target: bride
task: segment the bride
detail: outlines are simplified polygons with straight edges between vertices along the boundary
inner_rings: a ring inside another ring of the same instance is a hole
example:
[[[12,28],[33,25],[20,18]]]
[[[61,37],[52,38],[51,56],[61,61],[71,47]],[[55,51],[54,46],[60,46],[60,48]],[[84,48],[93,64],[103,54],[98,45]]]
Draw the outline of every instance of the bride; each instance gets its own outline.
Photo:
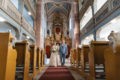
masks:
[[[52,66],[56,67],[60,65],[60,61],[59,50],[59,44],[55,44],[57,43],[55,41],[53,46],[52,46],[50,59],[50,66]]]

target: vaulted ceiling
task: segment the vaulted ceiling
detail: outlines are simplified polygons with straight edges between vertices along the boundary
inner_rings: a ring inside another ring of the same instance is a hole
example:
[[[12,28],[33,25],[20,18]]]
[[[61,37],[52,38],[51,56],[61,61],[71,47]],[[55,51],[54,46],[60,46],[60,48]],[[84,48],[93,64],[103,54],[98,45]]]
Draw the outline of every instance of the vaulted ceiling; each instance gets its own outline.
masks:
[[[65,19],[68,19],[69,17],[70,12],[71,8],[71,4],[63,1],[67,1],[65,0],[50,0],[49,2],[45,3],[46,14],[49,21],[50,18],[50,21],[53,17],[54,16],[57,14],[58,14]],[[50,1],[51,1],[51,2],[50,3]]]

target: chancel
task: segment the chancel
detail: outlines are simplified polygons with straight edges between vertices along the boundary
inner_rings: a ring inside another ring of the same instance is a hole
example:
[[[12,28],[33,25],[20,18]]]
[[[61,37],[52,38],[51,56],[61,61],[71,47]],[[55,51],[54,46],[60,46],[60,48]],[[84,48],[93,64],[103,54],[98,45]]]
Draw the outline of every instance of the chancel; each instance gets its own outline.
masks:
[[[0,0],[0,80],[120,80],[120,40],[120,0]]]

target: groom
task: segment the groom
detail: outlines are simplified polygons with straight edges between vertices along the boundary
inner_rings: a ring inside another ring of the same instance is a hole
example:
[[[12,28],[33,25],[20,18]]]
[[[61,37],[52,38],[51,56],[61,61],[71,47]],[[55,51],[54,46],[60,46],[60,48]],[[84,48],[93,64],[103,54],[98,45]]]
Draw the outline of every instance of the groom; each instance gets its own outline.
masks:
[[[67,45],[65,42],[65,40],[63,40],[62,45],[61,43],[59,51],[60,53],[61,65],[64,66],[65,62],[66,55],[68,54],[68,50]]]

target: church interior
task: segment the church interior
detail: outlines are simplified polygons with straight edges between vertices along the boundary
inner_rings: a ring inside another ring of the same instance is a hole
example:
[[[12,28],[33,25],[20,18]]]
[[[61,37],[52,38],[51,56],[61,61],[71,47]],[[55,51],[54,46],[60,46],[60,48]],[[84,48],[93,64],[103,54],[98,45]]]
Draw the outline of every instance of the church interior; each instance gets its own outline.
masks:
[[[0,0],[0,80],[120,80],[120,22],[120,0]],[[65,56],[61,55],[60,49],[62,45],[63,52],[65,52]],[[58,44],[58,48],[55,50],[53,50],[53,46]],[[56,66],[50,66],[51,61],[54,65],[56,63]],[[61,65],[58,65],[57,61],[59,61]],[[55,57],[56,55],[57,53],[57,57]],[[63,64],[62,62],[63,57]],[[65,65],[64,63],[65,58]],[[52,59],[55,58],[55,60]]]

